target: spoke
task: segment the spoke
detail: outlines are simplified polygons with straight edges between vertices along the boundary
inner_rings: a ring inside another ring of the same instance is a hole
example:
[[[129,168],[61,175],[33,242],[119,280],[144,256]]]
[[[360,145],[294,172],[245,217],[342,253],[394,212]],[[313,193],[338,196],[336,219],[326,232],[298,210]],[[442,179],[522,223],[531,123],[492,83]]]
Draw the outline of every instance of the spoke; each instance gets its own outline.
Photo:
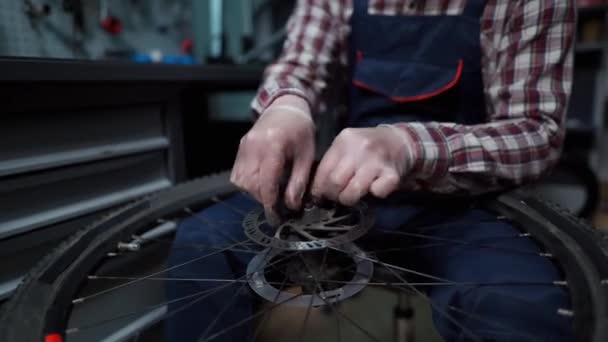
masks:
[[[210,199],[215,203],[223,205],[228,208],[237,213],[243,216],[243,217],[247,215],[248,213],[243,211],[240,209],[222,200],[217,197],[214,197]]]
[[[303,237],[310,240],[314,240],[318,239],[314,236],[295,226],[291,226],[293,231],[294,231],[299,234]]]
[[[565,282],[561,281],[547,282],[523,282],[515,281],[513,282],[438,282],[369,282],[365,285],[374,286],[384,286],[389,288],[396,286],[446,286],[477,286],[481,287],[504,286],[566,286]],[[346,281],[339,281],[325,280],[323,282],[341,284],[351,284],[354,282]]]
[[[216,224],[240,224],[242,223],[242,219],[234,220],[216,220],[218,219],[210,220],[210,219],[208,220]],[[157,223],[162,224],[166,223],[171,221],[172,220],[162,219],[162,218],[157,220]]]
[[[329,305],[333,312],[338,314],[341,317],[348,321],[352,325],[362,332],[372,340],[377,342],[381,342],[381,341],[370,333],[356,322],[346,315],[341,311],[334,306],[333,303],[329,302],[325,299],[321,297],[320,298],[327,304],[325,305]]]
[[[419,226],[411,227],[412,230],[420,230],[425,231],[439,228],[443,228],[455,225],[480,224],[478,223],[491,223],[498,222],[509,221],[507,217],[501,216],[497,216],[496,218],[484,220],[474,221],[458,221],[446,222],[435,224]]]
[[[290,301],[294,299],[302,296],[302,294],[298,294],[290,297],[280,302],[274,304],[270,307],[264,310],[258,312],[218,332],[214,334],[203,340],[199,340],[199,342],[206,342],[214,339],[224,334],[229,331],[242,325],[272,310],[278,306]]]
[[[331,310],[339,315],[345,319],[355,327],[371,339],[377,342],[382,342],[372,334],[362,327],[356,322],[342,312],[338,309],[330,302],[325,299],[323,295],[318,295],[318,298],[321,298],[326,305],[330,306]],[[312,276],[316,286],[319,291],[319,294],[323,293],[324,291],[318,279],[304,258],[299,253],[299,255],[308,271]]]
[[[251,342],[256,342],[258,336],[261,331],[261,329],[268,319],[269,315],[272,310],[271,308],[271,310],[266,312],[263,317],[261,321],[257,326],[252,337]],[[288,279],[287,275],[286,274],[273,300],[273,303],[277,301],[280,295],[286,284]]]
[[[228,309],[234,305],[240,294],[240,293],[244,288],[247,283],[243,283],[225,306],[217,314],[213,321],[210,323],[200,339],[204,340],[206,336],[208,336],[212,329],[219,321],[222,316],[226,313]],[[270,249],[268,249],[265,254],[263,260],[262,265],[266,263],[268,260]]]
[[[376,254],[382,253],[399,252],[409,252],[428,248],[444,246],[451,246],[452,243],[445,242],[437,243],[431,243],[412,246],[397,248],[398,247],[393,248],[381,249],[370,251],[369,252]],[[513,239],[517,239],[525,237],[529,237],[531,235],[528,233],[522,233],[517,236],[509,238]],[[503,239],[508,239],[508,237],[497,237]],[[543,254],[546,258],[549,254]],[[496,237],[491,239],[497,239]]]
[[[420,292],[412,286],[414,283],[409,282],[398,275],[395,271],[396,270],[421,276],[439,281],[439,283],[415,283],[430,286],[468,286],[472,287],[477,286],[499,286],[502,282],[479,283],[471,282],[470,283],[453,281],[405,268],[391,264],[382,262],[379,260],[363,256],[358,257],[369,260],[388,269],[392,273],[407,286],[414,288],[416,293]],[[556,280],[551,282],[533,282],[509,281],[503,282],[507,285],[518,286],[567,286],[567,282],[562,280]],[[499,295],[510,298],[507,294],[499,293]],[[395,283],[387,283],[389,284],[396,285]],[[395,286],[394,287],[399,288],[399,286]],[[534,303],[528,302],[532,305]],[[331,247],[335,249],[337,247]]]
[[[415,287],[409,284],[404,278],[399,275],[396,271],[397,270],[418,275],[436,280],[443,282],[451,282],[451,281],[438,277],[404,268],[394,265],[382,262],[378,260],[361,255],[358,257],[369,260],[375,263],[384,267],[403,283],[407,284],[406,286],[412,291],[413,291],[421,297],[426,299],[433,308],[439,313],[445,317],[458,327],[464,332],[475,340],[481,342],[481,339],[478,337],[468,329],[462,325],[455,319],[450,315],[436,306],[435,304],[419,290]],[[400,289],[406,291],[403,287],[397,286],[394,288]],[[335,247],[331,247],[335,249]]]
[[[546,257],[550,254],[522,250],[509,248],[500,247],[484,244],[480,244],[468,241],[453,239],[437,237],[432,236],[423,234],[411,233],[398,231],[378,230],[376,231],[381,232],[388,234],[393,234],[405,236],[410,237],[419,238],[434,241],[438,241],[445,242],[453,244],[464,245],[508,252],[516,254],[525,254]]]
[[[131,236],[135,240],[143,242],[154,242],[158,243],[169,244],[174,247],[181,248],[181,247],[186,248],[205,249],[214,250],[226,248],[224,247],[226,246],[210,245],[198,243],[175,243],[174,240],[168,240],[156,238],[145,238],[135,235]],[[229,251],[242,252],[252,252],[251,250],[239,249],[233,249]],[[248,241],[248,243],[243,243],[243,246],[247,245],[250,246],[258,246],[255,243]],[[254,253],[259,253],[257,252],[254,251]]]
[[[66,330],[66,334],[70,334],[81,331],[93,328],[121,319],[136,315],[162,307],[166,305],[178,302],[195,297],[200,295],[201,297],[195,299],[191,302],[185,304],[172,312],[164,314],[159,320],[164,320],[184,310],[198,302],[226,288],[235,283],[241,282],[248,277],[246,273],[244,275],[219,286],[199,292],[174,299],[158,304],[146,307],[140,310],[110,318],[91,324],[76,328],[71,328]],[[274,262],[280,262],[292,256],[293,255],[286,256]],[[262,264],[257,271],[259,271],[262,267],[267,266]],[[137,278],[137,280],[141,280],[141,278]]]
[[[413,291],[429,302],[429,303],[435,310],[449,320],[469,336],[479,340],[472,332],[458,322],[456,319],[446,312],[437,307],[433,302],[413,285],[417,284],[425,286],[455,286],[459,285],[468,286],[487,286],[500,285],[503,283],[462,283],[450,281],[446,281],[440,278],[441,283],[411,283],[402,278],[395,270],[400,270],[409,272],[410,274],[412,270],[408,270],[394,265],[385,263],[369,258],[372,261],[383,266],[392,273],[411,291]],[[565,286],[568,284],[564,281],[554,281],[552,282],[505,282],[506,285],[521,286]],[[393,287],[405,291],[407,290],[400,286],[396,286],[396,283],[392,283]],[[421,272],[420,275],[427,277],[432,276]],[[367,257],[359,256],[365,258]]]
[[[398,252],[407,252],[422,249],[434,247],[445,246],[449,246],[452,244],[446,243],[430,243],[426,244],[399,248],[391,248],[368,251],[371,253],[377,254],[381,253]]]
[[[351,217],[351,214],[348,214],[336,217],[335,217],[326,221],[322,221],[322,224],[325,225],[332,224],[346,219]]]
[[[312,307],[314,296],[311,295],[310,298],[309,304],[308,304],[305,315],[300,331],[300,333],[298,341],[301,342],[303,341],[305,330],[310,314],[311,309]]]
[[[205,224],[216,232],[221,235],[228,240],[234,242],[238,241],[237,240],[226,233],[222,228],[223,227],[219,227],[209,220],[202,215],[194,212],[189,208],[184,208],[183,210],[194,218],[201,222]],[[247,246],[242,245],[247,249],[252,249]],[[214,227],[218,228],[220,229],[214,229]]]
[[[368,257],[364,255],[358,255],[359,258],[367,260],[376,263],[385,267],[389,269],[402,271],[403,272],[412,274],[442,282],[453,282],[453,281],[428,274],[420,272],[406,268],[391,264],[386,263],[376,259]],[[340,249],[336,247],[329,247],[335,250],[339,251],[343,253],[347,253],[345,251]],[[404,279],[403,282],[407,282]]]
[[[467,312],[454,306],[448,306],[448,309],[454,311],[488,325],[500,328],[506,330],[508,335],[524,337],[531,341],[537,341],[533,336],[521,333],[511,333],[514,329],[508,327],[500,323],[494,322],[475,314]],[[501,334],[505,334],[505,332],[500,332]]]
[[[336,319],[336,326],[337,342],[341,342],[342,341],[341,334],[340,318],[339,315],[335,314],[335,312],[334,311],[334,315]],[[333,306],[331,307],[332,311],[334,310]]]
[[[204,251],[208,250],[212,251],[222,249],[220,248],[210,248],[206,247],[188,246],[178,246],[171,249],[176,250],[191,250],[193,249],[201,252]],[[224,251],[239,253],[257,254],[260,252],[249,249],[229,249]]]
[[[77,304],[81,303],[85,301],[116,290],[124,287],[129,286],[144,280],[166,272],[201,260],[206,258],[220,253],[242,244],[244,242],[238,242],[225,248],[190,260],[163,270],[152,273],[140,278],[133,280],[129,282],[112,287],[84,297],[77,298],[72,301],[73,304]]]
[[[449,320],[463,332],[474,340],[479,342],[483,341],[471,331],[463,325],[459,323],[456,319],[442,309],[438,308],[436,304],[432,301],[419,290],[415,287],[408,284],[407,287],[423,298],[429,303],[434,310]],[[405,283],[408,282],[399,275],[399,274],[389,267],[382,265],[385,267],[398,278]],[[407,292],[406,290],[401,287],[395,287],[397,288]]]
[[[302,229],[306,230],[323,231],[338,231],[336,232],[343,231],[348,231],[352,230],[352,227],[328,227],[316,226],[312,225],[314,226],[306,226]]]
[[[143,280],[148,281],[173,281],[200,282],[204,282],[227,283],[227,282],[234,283],[248,283],[248,280],[229,279],[207,278],[182,278],[160,277],[150,277]],[[90,275],[88,278],[90,280],[137,280],[141,278],[137,277],[110,276],[109,276]],[[276,282],[267,282],[268,284],[277,285],[282,283]]]
[[[341,336],[340,319],[338,315],[334,312],[333,304],[331,306],[332,312],[333,312],[336,319],[336,325],[337,342],[341,342]],[[322,259],[321,268],[321,274],[322,274],[326,267],[326,262],[328,254],[329,249],[325,248],[324,250],[324,254]],[[355,264],[348,267],[343,270],[346,270],[352,268],[358,264],[356,262]],[[321,284],[319,284],[319,288],[322,289]]]
[[[192,298],[199,296],[206,298],[224,288],[228,287],[231,284],[223,284],[223,285],[191,294],[158,304],[148,306],[139,310],[133,311],[129,313],[123,314],[106,319],[90,324],[79,327],[68,328],[66,331],[66,334],[71,334],[98,327],[114,321],[126,318],[137,315],[156,309],[160,308],[167,305],[183,301]]]

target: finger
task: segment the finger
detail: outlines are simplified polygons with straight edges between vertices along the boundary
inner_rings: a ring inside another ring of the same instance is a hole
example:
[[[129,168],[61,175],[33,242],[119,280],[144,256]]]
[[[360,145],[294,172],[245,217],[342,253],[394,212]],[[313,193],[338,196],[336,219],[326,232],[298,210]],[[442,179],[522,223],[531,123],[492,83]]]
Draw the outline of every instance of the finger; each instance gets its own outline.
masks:
[[[231,176],[231,182],[244,191],[248,192],[259,201],[261,198],[259,191],[259,186],[257,183],[260,164],[262,157],[261,150],[257,146],[259,145],[254,136],[254,134],[247,134],[241,141]]]
[[[293,210],[298,210],[302,204],[302,199],[307,187],[312,164],[314,160],[314,143],[310,142],[309,144],[305,144],[300,150],[296,150],[294,156],[295,154],[292,171],[286,190],[285,197],[285,202],[288,207]]]
[[[352,178],[355,175],[357,168],[353,160],[349,158],[341,158],[325,180],[321,187],[321,192],[323,197],[330,199],[333,201],[338,201],[339,196]]]
[[[239,146],[232,169],[230,177],[230,181],[238,187],[240,187],[241,183],[242,175],[241,177],[242,171],[242,166],[244,162],[245,146],[243,142],[245,138],[245,135],[241,140]]]
[[[257,146],[258,134],[252,129],[240,139],[239,146],[231,174],[231,182],[241,184],[246,177],[246,173],[251,173],[251,164],[256,159],[258,152]]]
[[[373,168],[363,168],[358,170],[349,182],[347,186],[343,189],[339,196],[339,202],[346,206],[354,206],[362,197],[368,193],[373,182],[377,179],[380,174],[380,170]]]
[[[311,193],[313,197],[317,198],[321,198],[323,195],[323,186],[326,180],[339,161],[340,155],[338,148],[335,144],[332,144],[321,160],[318,166],[316,171],[311,189]]]
[[[262,199],[260,191],[259,182],[259,174],[260,174],[259,170],[250,175],[248,178],[247,177],[244,184],[242,188],[240,189],[255,199],[258,203],[262,203]]]
[[[265,158],[261,164],[258,178],[259,182],[259,189],[262,203],[266,212],[269,214],[276,214],[274,211],[274,207],[277,201],[279,189],[279,185],[285,162],[285,152],[278,146],[271,146]]]
[[[385,198],[393,192],[396,191],[399,186],[400,179],[399,175],[396,171],[392,170],[387,170],[385,169],[375,181],[371,184],[370,191],[373,195],[379,198]]]

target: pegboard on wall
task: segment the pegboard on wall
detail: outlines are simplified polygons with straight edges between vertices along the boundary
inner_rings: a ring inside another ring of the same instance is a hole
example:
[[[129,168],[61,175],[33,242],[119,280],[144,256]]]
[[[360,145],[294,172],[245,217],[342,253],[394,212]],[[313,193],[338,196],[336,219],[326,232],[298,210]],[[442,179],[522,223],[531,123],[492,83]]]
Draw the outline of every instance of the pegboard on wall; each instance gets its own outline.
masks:
[[[154,50],[162,51],[166,55],[183,55],[182,42],[191,36],[191,0],[34,0],[0,0],[0,56],[65,58],[97,59],[129,53],[149,53]],[[102,21],[109,16],[118,19],[117,25],[103,28]],[[75,24],[74,16],[77,12],[79,5],[82,9],[82,30]]]
[[[34,27],[29,23],[25,14],[23,1],[17,0],[5,0],[0,2],[0,55],[23,56],[35,56],[39,54],[39,47]]]

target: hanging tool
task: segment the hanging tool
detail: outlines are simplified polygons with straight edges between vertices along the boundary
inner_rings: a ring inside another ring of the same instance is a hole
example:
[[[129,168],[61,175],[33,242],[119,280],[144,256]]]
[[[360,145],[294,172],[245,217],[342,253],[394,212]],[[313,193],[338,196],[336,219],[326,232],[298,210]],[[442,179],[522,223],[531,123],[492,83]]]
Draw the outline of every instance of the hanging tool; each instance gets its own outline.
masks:
[[[102,28],[105,32],[113,36],[119,35],[122,31],[123,27],[122,22],[119,18],[115,16],[110,13],[109,8],[108,0],[99,0],[99,21]]]

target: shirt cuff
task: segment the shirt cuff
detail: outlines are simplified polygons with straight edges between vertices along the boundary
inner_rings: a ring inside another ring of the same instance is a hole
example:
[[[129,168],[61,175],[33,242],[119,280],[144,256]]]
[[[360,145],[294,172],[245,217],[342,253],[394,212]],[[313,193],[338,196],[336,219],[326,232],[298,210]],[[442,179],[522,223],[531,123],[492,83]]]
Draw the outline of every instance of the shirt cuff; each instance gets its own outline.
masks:
[[[251,107],[254,113],[255,118],[259,117],[274,101],[280,97],[287,95],[294,95],[302,98],[308,102],[310,108],[312,108],[310,100],[304,90],[298,88],[288,87],[285,88],[275,87],[262,86],[258,92],[257,96],[252,100]]]
[[[410,136],[415,143],[414,152],[414,162],[407,179],[416,182],[420,187],[425,188],[432,187],[433,184],[443,179],[447,176],[452,161],[447,140],[440,127],[435,126],[433,123],[399,123],[394,125],[401,129]]]

